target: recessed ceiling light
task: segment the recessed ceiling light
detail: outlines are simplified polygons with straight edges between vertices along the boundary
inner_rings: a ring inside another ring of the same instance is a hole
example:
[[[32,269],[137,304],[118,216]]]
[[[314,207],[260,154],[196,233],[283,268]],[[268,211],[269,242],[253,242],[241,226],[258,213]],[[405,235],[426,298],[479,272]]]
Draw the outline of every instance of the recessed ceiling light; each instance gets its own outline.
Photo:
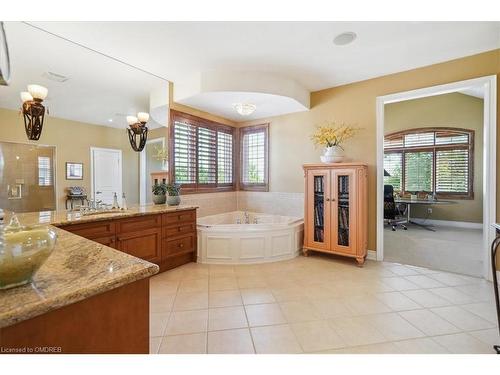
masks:
[[[356,33],[352,32],[345,32],[336,36],[333,41],[334,43],[335,44],[340,46],[349,44],[353,42],[357,37]]]
[[[247,116],[253,113],[256,109],[256,105],[249,103],[235,103],[234,102],[233,107],[241,116]]]

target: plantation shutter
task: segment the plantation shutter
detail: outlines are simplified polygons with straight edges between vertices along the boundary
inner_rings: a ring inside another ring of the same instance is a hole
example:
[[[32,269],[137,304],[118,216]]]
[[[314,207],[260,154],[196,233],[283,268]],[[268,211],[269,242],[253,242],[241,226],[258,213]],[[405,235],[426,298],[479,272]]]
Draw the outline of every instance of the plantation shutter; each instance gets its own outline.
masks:
[[[221,131],[217,131],[217,150],[218,172],[217,180],[219,185],[223,184],[227,184],[229,185],[233,183],[233,134]]]
[[[172,115],[171,143],[173,156],[169,159],[174,181],[188,191],[201,191],[205,192],[223,190],[232,190],[234,186],[234,161],[233,128],[220,124],[178,112]]]
[[[391,176],[384,176],[384,185],[392,185],[395,191],[400,192],[402,187],[402,153],[396,152],[391,153],[386,153],[384,156],[384,170],[388,172]]]
[[[217,168],[217,133],[214,129],[201,127],[198,127],[198,184],[216,184]]]
[[[463,193],[468,193],[469,173],[469,153],[468,149],[452,149],[450,150],[440,150],[436,151],[436,192]]]
[[[420,152],[405,152],[405,191],[415,192],[424,191],[431,192],[433,184],[432,178],[433,172],[433,152],[425,151]]]
[[[186,122],[176,120],[174,123],[174,169],[175,183],[180,184],[192,185],[196,184],[197,172],[196,166],[197,162],[196,151],[196,140],[197,136],[196,127]]]
[[[242,148],[242,180],[244,184],[265,184],[265,176],[266,138],[265,140],[266,133],[264,129],[249,132],[243,135]]]
[[[39,186],[51,186],[52,184],[52,171],[51,158],[49,157],[39,156],[38,159],[38,182]]]

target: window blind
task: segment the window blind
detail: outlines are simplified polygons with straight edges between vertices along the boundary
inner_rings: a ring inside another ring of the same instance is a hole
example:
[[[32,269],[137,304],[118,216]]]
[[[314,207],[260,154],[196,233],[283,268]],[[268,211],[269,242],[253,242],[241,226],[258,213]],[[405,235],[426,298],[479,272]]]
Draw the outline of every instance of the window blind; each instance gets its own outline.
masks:
[[[391,176],[384,176],[384,184],[391,185],[393,186],[394,190],[398,192],[401,191],[402,185],[402,153],[396,153],[388,153],[384,155],[384,170],[388,172]]]
[[[178,112],[172,116],[171,144],[173,149],[171,167],[175,183],[180,184],[187,190],[195,191],[199,189],[205,191],[216,190],[220,187],[232,189],[234,185],[233,140],[233,128]]]
[[[188,123],[180,121],[175,121],[174,124],[174,167],[175,183],[180,184],[196,184],[197,170],[196,140],[197,136],[196,127]]]
[[[38,182],[39,186],[51,186],[52,184],[52,170],[51,159],[52,158],[48,157],[39,156],[38,159]]]
[[[201,127],[198,127],[198,145],[197,149],[198,153],[198,184],[216,184],[217,162],[217,132],[213,129]]]
[[[218,173],[218,184],[232,184],[233,180],[233,134],[219,131],[217,133],[217,151]]]
[[[467,149],[454,149],[450,150],[440,150],[436,151],[436,192],[467,193],[469,180],[469,153]]]
[[[246,184],[265,184],[265,159],[266,155],[265,150],[265,137],[266,133],[264,129],[256,131],[250,132],[243,135],[242,148],[242,181]]]
[[[412,192],[426,191],[429,192],[433,191],[433,152],[423,151],[425,152],[405,152],[405,190]]]

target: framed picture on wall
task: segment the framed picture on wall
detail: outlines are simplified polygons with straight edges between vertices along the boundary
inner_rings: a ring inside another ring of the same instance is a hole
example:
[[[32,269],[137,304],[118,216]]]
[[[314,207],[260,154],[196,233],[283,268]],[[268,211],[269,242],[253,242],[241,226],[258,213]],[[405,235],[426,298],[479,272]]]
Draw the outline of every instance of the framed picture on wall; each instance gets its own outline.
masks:
[[[69,180],[83,180],[83,163],[66,162],[66,179]]]

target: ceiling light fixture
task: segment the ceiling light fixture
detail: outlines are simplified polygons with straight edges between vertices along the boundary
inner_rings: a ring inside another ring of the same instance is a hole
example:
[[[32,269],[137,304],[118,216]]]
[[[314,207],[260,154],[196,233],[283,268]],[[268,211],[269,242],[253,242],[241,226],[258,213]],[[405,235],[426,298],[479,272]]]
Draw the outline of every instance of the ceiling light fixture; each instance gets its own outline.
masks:
[[[45,108],[42,103],[47,96],[49,90],[41,85],[28,85],[28,91],[20,94],[23,103],[21,110],[23,114],[26,134],[29,140],[39,140],[42,132],[45,112]]]
[[[147,129],[146,124],[149,119],[149,114],[144,112],[140,112],[135,116],[128,116],[126,117],[129,128],[127,128],[129,140],[131,146],[134,151],[140,152],[144,149],[147,139],[148,127]]]
[[[242,116],[248,116],[252,114],[256,109],[256,105],[249,103],[236,103],[232,105],[234,106],[233,107],[236,111],[238,113]]]
[[[357,34],[353,32],[345,32],[336,36],[333,40],[334,44],[341,46],[346,45],[351,43],[357,38]]]

